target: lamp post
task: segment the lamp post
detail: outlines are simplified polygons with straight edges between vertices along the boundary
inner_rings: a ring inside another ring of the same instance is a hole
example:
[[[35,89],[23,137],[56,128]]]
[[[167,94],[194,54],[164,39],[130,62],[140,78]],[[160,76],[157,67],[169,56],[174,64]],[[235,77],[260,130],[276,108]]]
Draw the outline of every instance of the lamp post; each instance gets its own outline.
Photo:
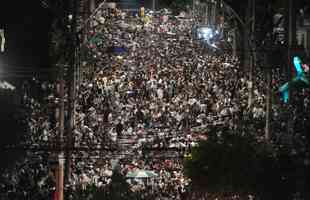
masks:
[[[155,11],[156,9],[156,0],[152,0],[152,10]]]

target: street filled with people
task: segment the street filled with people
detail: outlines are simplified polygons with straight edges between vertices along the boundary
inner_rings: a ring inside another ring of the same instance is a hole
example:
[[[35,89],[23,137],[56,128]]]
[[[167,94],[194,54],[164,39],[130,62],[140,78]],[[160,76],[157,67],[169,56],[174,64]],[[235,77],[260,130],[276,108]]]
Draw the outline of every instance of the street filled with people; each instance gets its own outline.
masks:
[[[241,67],[239,58],[226,51],[220,52],[208,49],[193,37],[193,20],[189,14],[185,13],[175,16],[167,9],[154,12],[148,9],[143,13],[102,8],[91,18],[83,44],[86,53],[82,68],[83,74],[76,91],[73,138],[74,147],[78,150],[70,152],[70,177],[66,185],[66,191],[72,191],[71,199],[82,198],[75,196],[77,190],[84,190],[91,185],[108,189],[113,174],[116,169],[127,179],[132,191],[141,194],[140,199],[178,199],[185,199],[186,194],[190,181],[184,174],[182,162],[185,155],[202,140],[207,140],[209,130],[214,127],[227,128],[233,131],[241,131],[262,138],[265,132],[266,100],[267,88],[264,68],[255,68],[253,82],[249,80],[248,70]],[[34,151],[28,150],[24,158],[18,161],[14,168],[0,175],[6,181],[0,183],[0,199],[44,199],[51,198],[55,187],[55,177],[52,160],[58,160],[55,152],[43,150]],[[24,84],[23,103],[27,109],[29,133],[22,144],[36,147],[45,146],[51,148],[57,145],[59,123],[55,111],[59,101],[57,90],[60,82],[47,82],[34,78]],[[300,140],[309,117],[309,89],[303,89],[294,95],[289,105],[282,103],[277,91],[280,85],[284,83],[284,70],[273,68],[272,85],[272,139],[275,143],[287,141],[304,145],[304,141]],[[253,86],[252,104],[249,106],[250,85]],[[293,118],[289,121],[288,116],[290,112],[295,113]],[[292,135],[285,134],[289,125]],[[68,105],[68,95],[64,103]],[[301,152],[310,156],[309,152]]]

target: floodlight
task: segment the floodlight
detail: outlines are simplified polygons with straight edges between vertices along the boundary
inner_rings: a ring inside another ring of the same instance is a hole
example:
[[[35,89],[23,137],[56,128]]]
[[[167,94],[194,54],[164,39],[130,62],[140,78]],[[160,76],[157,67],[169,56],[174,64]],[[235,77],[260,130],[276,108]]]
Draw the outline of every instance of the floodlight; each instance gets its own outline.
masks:
[[[210,40],[213,36],[213,32],[211,28],[207,27],[199,27],[197,30],[198,35],[198,39],[206,40]]]
[[[219,49],[219,46],[215,43],[220,40],[221,36],[221,32],[218,30],[216,30],[209,26],[197,26],[199,27],[195,27],[195,35],[196,39],[200,40],[208,46],[214,49]]]

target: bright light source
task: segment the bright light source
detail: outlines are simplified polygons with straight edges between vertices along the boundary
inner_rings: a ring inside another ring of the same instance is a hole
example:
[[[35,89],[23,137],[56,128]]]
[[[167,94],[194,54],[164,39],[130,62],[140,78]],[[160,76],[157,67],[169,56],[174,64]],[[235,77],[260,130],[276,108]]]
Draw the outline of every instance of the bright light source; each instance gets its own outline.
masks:
[[[73,15],[71,14],[70,15],[69,13],[68,18],[70,22],[73,18]]]
[[[220,37],[220,31],[218,30],[214,30],[210,27],[206,26],[200,26],[195,29],[196,33],[196,39],[200,40],[204,43],[208,45],[208,46],[212,48],[218,49],[220,48],[216,45],[216,41],[218,41]]]
[[[5,51],[5,38],[4,29],[0,29],[0,51],[3,52]]]
[[[198,39],[209,40],[213,37],[213,32],[211,28],[207,27],[201,27],[197,29],[198,37]]]
[[[9,83],[5,81],[0,81],[0,89],[9,90],[15,90],[16,87]]]
[[[218,46],[214,43],[213,43],[209,46],[213,46],[211,47],[218,49]]]

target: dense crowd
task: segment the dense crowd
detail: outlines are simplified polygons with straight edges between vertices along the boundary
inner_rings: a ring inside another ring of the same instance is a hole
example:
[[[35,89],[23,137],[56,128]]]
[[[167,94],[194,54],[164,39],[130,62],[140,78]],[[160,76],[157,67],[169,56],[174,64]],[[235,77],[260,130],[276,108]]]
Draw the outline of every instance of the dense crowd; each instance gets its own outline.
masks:
[[[74,144],[76,148],[91,147],[90,151],[83,151],[72,152],[71,180],[66,187],[75,190],[79,188],[85,189],[90,184],[105,188],[110,184],[113,170],[117,169],[125,176],[138,170],[154,172],[148,179],[148,184],[138,178],[129,178],[133,191],[143,193],[146,199],[153,194],[168,199],[182,199],[189,181],[183,174],[182,157],[192,147],[196,145],[198,140],[207,139],[208,128],[216,126],[238,131],[244,122],[249,121],[244,127],[252,127],[253,134],[261,137],[264,133],[264,125],[266,106],[266,81],[263,69],[255,69],[254,83],[250,82],[245,70],[240,67],[239,59],[227,53],[210,51],[193,38],[193,20],[186,13],[175,17],[167,9],[156,12],[148,11],[143,14],[122,11],[117,9],[102,9],[90,20],[89,29],[84,42],[88,57],[84,63],[85,71],[84,77],[77,89],[74,137]],[[39,145],[50,145],[57,141],[57,123],[55,109],[59,100],[56,92],[57,84],[44,82],[34,79],[25,84],[23,102],[30,114],[28,120],[30,134],[26,139],[26,144]],[[33,198],[31,191],[41,191],[35,199],[44,199],[44,195],[51,195],[55,187],[50,159],[54,156],[50,153],[28,152],[30,157],[18,163],[13,174],[5,173],[1,175],[6,181],[1,184],[1,191],[9,191],[5,199],[16,199]],[[309,116],[309,90],[304,89],[292,99],[292,103],[301,106],[288,106],[275,99],[279,98],[275,95],[272,110],[272,128],[276,141],[280,140],[287,127],[286,111],[295,113],[290,126],[296,136],[304,133],[295,127],[306,127],[305,123]],[[282,71],[275,69],[273,73],[273,95],[284,81]],[[249,84],[253,84],[253,106],[248,108]]]

